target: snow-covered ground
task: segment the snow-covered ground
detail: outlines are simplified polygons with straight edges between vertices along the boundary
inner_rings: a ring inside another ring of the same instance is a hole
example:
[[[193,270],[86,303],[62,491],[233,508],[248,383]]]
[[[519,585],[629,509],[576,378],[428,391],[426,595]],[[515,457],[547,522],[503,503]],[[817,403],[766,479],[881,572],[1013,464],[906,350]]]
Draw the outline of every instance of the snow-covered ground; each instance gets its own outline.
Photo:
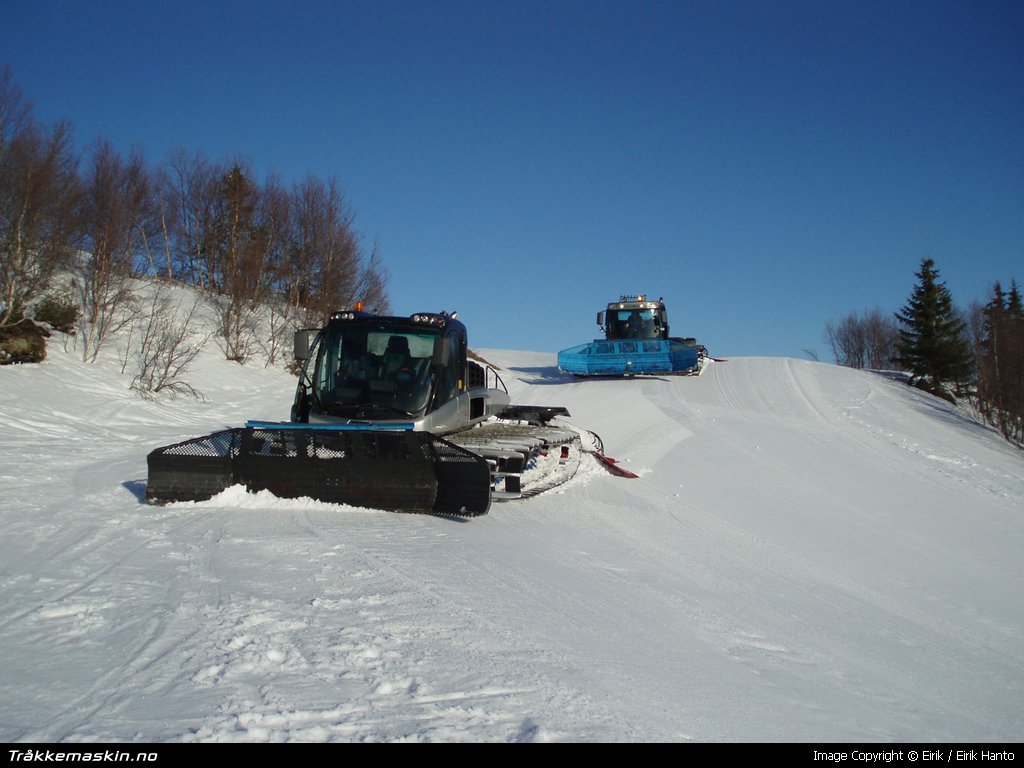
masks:
[[[589,464],[566,486],[528,501],[494,505],[489,515],[465,521],[227,494],[208,504],[155,507],[141,503],[149,449],[253,418],[286,419],[294,381],[281,371],[203,359],[190,379],[209,399],[148,402],[130,393],[114,354],[86,366],[54,340],[44,365],[0,367],[0,741],[346,740],[475,741],[1017,741],[1024,729],[1024,456],[945,403],[875,374],[790,359],[746,358],[711,364],[701,377],[578,381],[557,374],[553,355],[481,349],[502,371],[515,402],[568,406],[574,423],[600,433],[608,453],[642,476],[634,481],[612,476]]]

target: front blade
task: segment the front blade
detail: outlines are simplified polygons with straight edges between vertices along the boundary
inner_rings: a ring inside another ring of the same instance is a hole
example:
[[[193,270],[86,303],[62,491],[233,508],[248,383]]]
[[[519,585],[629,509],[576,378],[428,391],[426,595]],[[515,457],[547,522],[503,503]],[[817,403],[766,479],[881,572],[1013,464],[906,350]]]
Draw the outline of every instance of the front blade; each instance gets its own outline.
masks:
[[[158,449],[148,456],[149,475],[146,498],[156,502],[207,500],[231,485],[241,484],[251,491],[267,490],[282,498],[308,497],[322,501],[396,511],[482,514],[489,508],[489,477],[486,461],[429,433],[405,431],[337,431],[308,429],[298,426],[288,429],[237,428]]]

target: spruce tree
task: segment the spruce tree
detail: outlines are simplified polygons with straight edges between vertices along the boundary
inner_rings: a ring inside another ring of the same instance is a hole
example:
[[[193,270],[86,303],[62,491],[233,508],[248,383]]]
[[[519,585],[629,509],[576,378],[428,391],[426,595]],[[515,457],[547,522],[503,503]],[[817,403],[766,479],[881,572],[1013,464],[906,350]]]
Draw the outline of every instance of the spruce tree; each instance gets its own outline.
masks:
[[[1011,289],[1006,300],[1006,309],[1008,317],[1012,320],[1018,321],[1024,318],[1024,304],[1022,301],[1021,295],[1015,279],[1011,283]]]
[[[982,336],[980,340],[981,353],[984,357],[993,359],[997,363],[1002,344],[1002,336],[1006,323],[1006,294],[998,280],[993,287],[991,300],[982,308]]]
[[[971,366],[971,356],[965,332],[966,325],[954,308],[951,294],[941,281],[933,259],[924,259],[916,275],[918,282],[907,304],[895,315],[900,325],[896,362],[911,374],[910,383],[947,399],[951,399],[942,386],[946,383],[961,384],[967,380]]]

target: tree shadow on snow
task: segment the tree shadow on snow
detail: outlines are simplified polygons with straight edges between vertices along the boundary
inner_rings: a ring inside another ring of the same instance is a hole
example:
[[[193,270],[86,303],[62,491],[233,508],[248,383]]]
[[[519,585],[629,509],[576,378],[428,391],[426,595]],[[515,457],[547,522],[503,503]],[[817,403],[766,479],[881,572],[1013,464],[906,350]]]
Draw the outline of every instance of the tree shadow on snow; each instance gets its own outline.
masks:
[[[929,415],[950,426],[974,435],[984,432],[999,435],[998,430],[966,410],[964,405],[949,401],[930,392],[926,389],[911,385],[909,375],[903,372],[884,370],[871,370],[871,372],[895,383],[902,384],[917,395],[913,398],[914,408],[917,412]]]
[[[892,381],[903,383],[907,383],[909,379],[909,375],[903,372],[883,369],[867,369],[872,373]]]

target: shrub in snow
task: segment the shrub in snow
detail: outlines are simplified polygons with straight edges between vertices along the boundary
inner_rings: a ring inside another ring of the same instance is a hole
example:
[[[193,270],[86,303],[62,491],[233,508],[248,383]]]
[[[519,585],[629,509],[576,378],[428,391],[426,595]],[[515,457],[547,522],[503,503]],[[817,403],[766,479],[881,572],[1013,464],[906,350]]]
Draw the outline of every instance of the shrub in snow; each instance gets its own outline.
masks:
[[[29,363],[41,362],[46,356],[45,338],[50,334],[44,328],[27,319],[15,325],[0,327],[0,364]]]
[[[38,303],[34,310],[34,317],[36,321],[46,323],[53,329],[66,334],[73,334],[80,314],[79,307],[69,299],[48,296]]]

